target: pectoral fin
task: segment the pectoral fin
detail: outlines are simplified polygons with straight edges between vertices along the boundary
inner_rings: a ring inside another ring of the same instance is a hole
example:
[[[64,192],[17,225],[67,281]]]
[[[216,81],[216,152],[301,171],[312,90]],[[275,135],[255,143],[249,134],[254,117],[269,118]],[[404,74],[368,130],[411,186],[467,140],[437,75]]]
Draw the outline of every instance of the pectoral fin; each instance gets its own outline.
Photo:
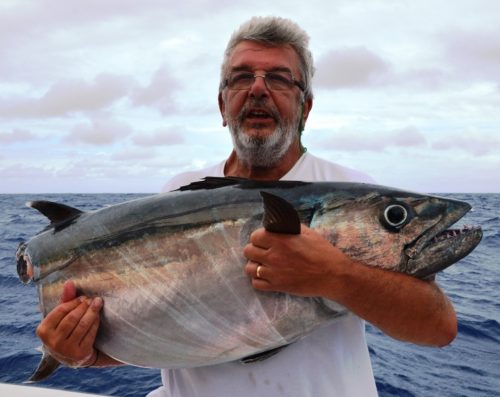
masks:
[[[300,234],[301,227],[298,213],[289,202],[282,198],[262,190],[260,193],[264,202],[264,216],[262,222],[266,230],[274,233],[295,234]]]
[[[244,364],[249,364],[257,362],[263,361],[273,356],[278,353],[283,349],[289,345],[285,345],[270,350],[255,354],[241,359],[240,362]]]

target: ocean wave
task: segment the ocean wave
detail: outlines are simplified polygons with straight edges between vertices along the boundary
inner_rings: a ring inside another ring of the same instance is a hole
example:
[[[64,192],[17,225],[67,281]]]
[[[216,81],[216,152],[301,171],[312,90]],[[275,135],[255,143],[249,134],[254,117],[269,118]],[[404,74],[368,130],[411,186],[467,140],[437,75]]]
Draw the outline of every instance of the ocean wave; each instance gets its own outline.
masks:
[[[416,395],[407,390],[404,389],[381,381],[377,381],[376,383],[378,392],[379,393],[379,397],[416,397]]]
[[[492,319],[488,319],[483,321],[477,322],[478,321],[463,320],[459,321],[458,326],[458,331],[460,335],[470,336],[474,338],[480,339],[484,341],[486,339],[500,344],[500,324],[496,320]]]
[[[15,287],[19,285],[19,279],[17,275],[13,269],[11,274],[7,273],[7,274],[0,275],[0,287],[4,288],[7,287]]]
[[[459,320],[458,336],[449,346],[440,349],[418,346],[393,340],[371,325],[367,324],[367,336],[372,363],[380,397],[418,397],[422,396],[457,397],[496,397],[500,388],[500,287],[500,268],[498,262],[500,248],[500,195],[451,194],[447,196],[471,202],[475,209],[467,217],[467,223],[481,225],[485,232],[483,241],[472,254],[439,275],[438,283],[453,301]],[[101,208],[107,205],[132,199],[142,195],[67,195],[54,194],[50,195],[20,195],[0,196],[0,321],[0,382],[20,383],[28,378],[37,365],[41,354],[34,349],[40,344],[34,333],[40,317],[37,306],[36,289],[31,285],[27,287],[22,286],[17,277],[14,257],[18,243],[31,237],[47,225],[47,220],[38,213],[24,206],[25,201],[40,199],[62,202],[86,211]],[[67,368],[60,369],[56,375],[41,384],[46,387],[54,387],[77,391],[94,392],[123,397],[144,396],[160,384],[159,370],[128,367],[74,370]]]

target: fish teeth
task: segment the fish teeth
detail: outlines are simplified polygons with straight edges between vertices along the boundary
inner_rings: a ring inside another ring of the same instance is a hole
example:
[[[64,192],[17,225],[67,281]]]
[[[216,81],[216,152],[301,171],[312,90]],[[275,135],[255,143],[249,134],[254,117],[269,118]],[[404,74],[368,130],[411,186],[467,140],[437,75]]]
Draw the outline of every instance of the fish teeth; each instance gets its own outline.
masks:
[[[465,233],[479,229],[479,227],[469,225],[465,225],[460,229],[454,229],[446,230],[440,233],[439,235],[435,236],[431,239],[431,243],[436,243],[441,241],[459,236],[463,233]]]

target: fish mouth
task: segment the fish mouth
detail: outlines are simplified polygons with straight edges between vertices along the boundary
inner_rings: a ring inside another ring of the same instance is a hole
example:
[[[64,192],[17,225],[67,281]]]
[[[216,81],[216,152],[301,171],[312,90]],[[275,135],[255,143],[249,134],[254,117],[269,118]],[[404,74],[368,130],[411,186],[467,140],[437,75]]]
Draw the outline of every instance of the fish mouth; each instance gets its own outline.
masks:
[[[24,284],[28,284],[32,280],[33,276],[33,267],[30,260],[28,255],[25,252],[27,246],[24,242],[20,244],[16,252],[17,270],[18,275],[20,279]]]
[[[439,222],[425,232],[405,249],[407,262],[406,266],[409,274],[419,278],[428,278],[441,271],[460,260],[474,250],[481,240],[483,235],[481,227],[477,226],[464,225],[460,228],[449,228],[473,208],[467,203],[456,200],[447,200],[447,211],[440,222]]]

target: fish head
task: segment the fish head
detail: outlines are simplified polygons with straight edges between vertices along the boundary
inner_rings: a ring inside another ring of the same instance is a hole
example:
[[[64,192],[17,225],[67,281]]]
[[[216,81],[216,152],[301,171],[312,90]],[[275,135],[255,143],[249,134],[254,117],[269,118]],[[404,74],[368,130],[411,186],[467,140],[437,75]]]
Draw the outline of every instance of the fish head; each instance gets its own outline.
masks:
[[[478,226],[465,226],[450,228],[473,208],[466,202],[447,198],[435,197],[429,197],[416,206],[416,220],[439,219],[433,226],[427,229],[422,228],[422,234],[409,244],[405,248],[400,268],[407,273],[420,278],[427,278],[432,276],[463,258],[473,251],[482,239],[482,229]]]
[[[420,278],[430,277],[467,255],[479,244],[483,233],[480,228],[466,226],[460,229],[448,230],[448,228],[464,216],[471,208],[468,203],[448,198],[384,189],[365,191],[358,195],[344,196],[340,201],[335,194],[323,199],[319,209],[315,212],[311,225],[319,231],[330,241],[353,259],[370,265],[413,275]]]

